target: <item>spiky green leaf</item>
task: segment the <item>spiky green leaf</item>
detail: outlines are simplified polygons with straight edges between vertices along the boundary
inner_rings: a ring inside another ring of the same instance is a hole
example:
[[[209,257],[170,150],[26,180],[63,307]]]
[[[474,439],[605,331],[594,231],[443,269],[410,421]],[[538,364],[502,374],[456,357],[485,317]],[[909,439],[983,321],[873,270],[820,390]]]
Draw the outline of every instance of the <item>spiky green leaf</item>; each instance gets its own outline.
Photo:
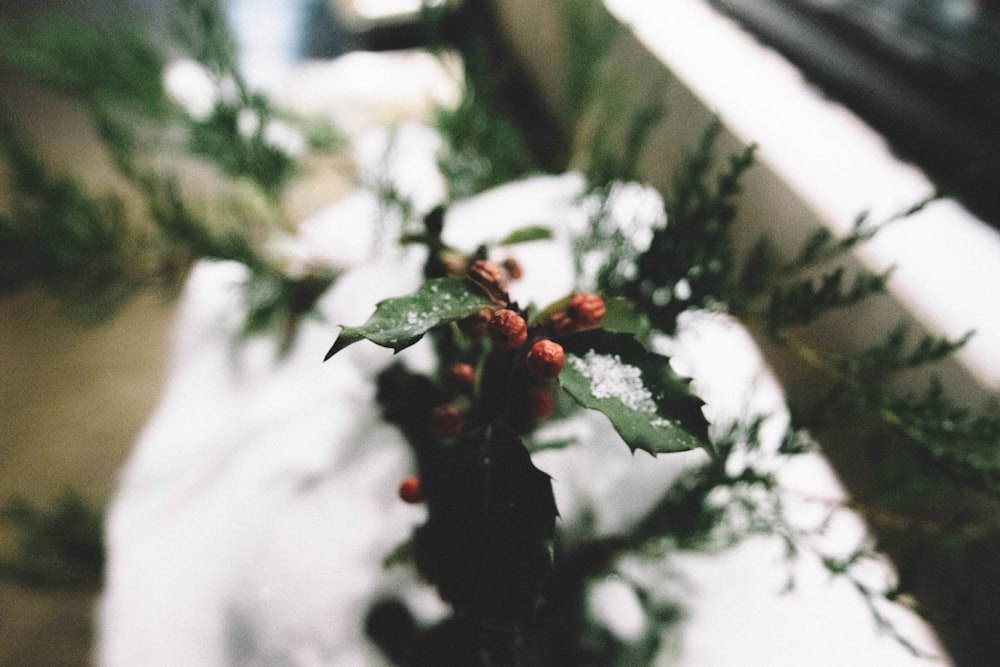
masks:
[[[605,330],[618,333],[625,333],[640,337],[648,333],[650,326],[647,317],[633,301],[622,297],[605,298],[606,314],[601,327]]]
[[[410,295],[383,300],[377,304],[375,312],[363,325],[355,327],[343,326],[335,342],[326,355],[324,361],[353,343],[366,339],[378,345],[390,348],[397,352],[414,344],[434,327],[462,319],[494,304],[491,298],[475,283],[464,278],[446,277],[425,281],[416,292]]]
[[[535,609],[553,565],[554,534],[557,511],[550,477],[535,466],[522,440],[515,433],[499,426],[489,430],[469,433],[452,445],[435,451],[423,460],[421,472],[429,519],[415,532],[413,557],[424,576],[451,602],[458,615],[474,620],[479,626],[511,630]]]
[[[560,385],[582,406],[600,411],[608,417],[615,429],[633,451],[641,449],[654,455],[703,447],[710,451],[706,420],[701,409],[704,402],[691,392],[688,381],[675,374],[667,357],[650,352],[630,335],[597,330],[568,337],[564,345],[567,353],[567,363],[560,376]]]

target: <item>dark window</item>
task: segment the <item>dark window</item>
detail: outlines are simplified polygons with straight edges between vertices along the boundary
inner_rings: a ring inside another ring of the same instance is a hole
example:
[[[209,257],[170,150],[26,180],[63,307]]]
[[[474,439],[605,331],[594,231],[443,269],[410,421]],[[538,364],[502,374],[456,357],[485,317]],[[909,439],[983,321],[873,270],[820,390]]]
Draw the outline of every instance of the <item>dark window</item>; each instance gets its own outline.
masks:
[[[845,104],[886,137],[899,156],[920,166],[932,180],[993,226],[1000,226],[1000,0],[709,0],[718,8],[784,55],[829,96]]]

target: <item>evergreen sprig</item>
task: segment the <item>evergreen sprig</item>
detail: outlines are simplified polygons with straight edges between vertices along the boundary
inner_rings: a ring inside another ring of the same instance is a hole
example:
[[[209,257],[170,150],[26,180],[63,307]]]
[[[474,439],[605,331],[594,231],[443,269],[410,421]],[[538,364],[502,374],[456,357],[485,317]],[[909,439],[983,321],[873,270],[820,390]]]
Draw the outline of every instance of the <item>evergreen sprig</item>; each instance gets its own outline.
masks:
[[[45,18],[22,21],[6,20],[0,23],[0,61],[37,84],[61,92],[90,106],[113,106],[138,114],[163,117],[167,113],[168,103],[162,87],[163,56],[136,21],[121,20],[105,26],[56,13]]]
[[[128,232],[125,213],[121,202],[113,196],[95,197],[84,191],[78,183],[67,177],[53,175],[28,146],[10,122],[0,114],[0,157],[7,166],[6,188],[10,196],[5,210],[0,216],[0,294],[31,287],[45,287],[85,321],[100,320],[112,313],[134,294],[136,288],[125,279],[139,252],[136,241]]]
[[[995,497],[1000,496],[1000,419],[991,414],[979,414],[959,406],[948,396],[939,380],[933,378],[925,392],[894,396],[886,394],[880,396],[876,409],[888,425],[899,430],[909,444],[913,456],[929,459],[935,472],[957,482],[989,493]]]
[[[16,547],[11,553],[0,556],[0,578],[25,587],[49,589],[82,588],[97,589],[103,580],[104,555],[103,538],[103,511],[97,508],[73,491],[66,491],[55,499],[50,508],[40,508],[19,497],[10,499],[0,510],[0,526],[13,536]]]
[[[836,372],[866,381],[874,379],[883,380],[892,374],[914,369],[944,360],[958,351],[972,338],[974,332],[969,332],[957,339],[935,336],[927,334],[919,338],[915,345],[910,346],[908,342],[910,329],[905,323],[899,325],[888,333],[882,341],[840,361]]]
[[[849,308],[885,291],[892,269],[876,273],[852,270],[836,264],[851,250],[874,237],[882,228],[919,212],[939,197],[936,193],[876,224],[868,213],[859,215],[848,235],[838,239],[824,229],[813,234],[794,258],[784,258],[770,239],[760,238],[740,264],[732,247],[732,230],[742,175],[752,166],[753,147],[729,158],[728,168],[718,173],[715,149],[719,127],[711,127],[675,182],[673,191],[664,195],[667,223],[655,231],[650,247],[629,265],[628,244],[618,242],[601,272],[606,293],[631,295],[656,330],[671,334],[682,311],[700,308],[722,308],[757,325],[762,319],[765,330],[826,375],[834,387],[816,401],[823,409],[802,422],[805,412],[794,410],[797,428],[822,427],[830,409],[847,401],[873,414],[910,444],[902,450],[918,460],[909,471],[937,468],[936,476],[988,490],[996,477],[994,418],[968,414],[942,393],[901,398],[889,387],[901,373],[931,366],[955,353],[969,337],[954,340],[925,336],[910,347],[904,326],[890,333],[882,343],[849,358],[802,346],[791,332],[834,310]],[[814,535],[791,528],[784,518],[781,497],[773,478],[746,467],[736,479],[720,472],[715,478],[710,467],[687,478],[694,495],[687,512],[706,500],[708,489],[728,488],[728,510],[742,508],[743,520],[733,525],[733,540],[757,531],[776,535],[785,542],[790,557],[809,549]],[[834,575],[847,577],[869,605],[877,625],[894,636],[911,652],[922,654],[906,637],[895,631],[881,605],[905,597],[902,591],[869,589],[836,559],[820,558]],[[891,510],[869,506],[861,513],[877,527]],[[635,273],[629,280],[614,279],[620,265]],[[706,525],[721,526],[726,512],[705,518]],[[979,438],[979,449],[956,432]],[[894,516],[893,523],[912,521],[909,517]],[[667,498],[684,488],[681,484]]]
[[[522,75],[503,46],[489,8],[481,3],[459,3],[455,10],[424,10],[424,26],[431,50],[440,54],[457,53],[461,58],[463,75],[461,100],[455,108],[442,107],[437,110],[435,124],[445,142],[438,156],[438,165],[447,185],[449,198],[455,200],[471,196],[492,187],[521,178],[528,174],[560,170],[559,150],[553,150],[555,133],[542,131],[548,122],[544,110],[529,103]]]
[[[847,252],[872,239],[881,231],[893,223],[903,221],[918,213],[934,202],[940,200],[943,195],[939,192],[935,192],[878,222],[873,222],[870,211],[861,212],[855,219],[849,232],[838,239],[828,227],[817,228],[804,243],[797,257],[783,266],[781,270],[786,274],[794,274],[813,266],[843,257]]]
[[[831,310],[846,308],[857,304],[876,294],[884,293],[893,269],[875,273],[861,271],[849,279],[846,268],[836,267],[816,279],[804,278],[787,285],[775,285],[772,289],[766,312],[767,331],[776,337],[785,329],[810,324]]]
[[[656,328],[667,333],[676,331],[677,317],[685,310],[710,307],[729,302],[737,283],[732,228],[736,215],[736,199],[741,189],[741,178],[754,162],[755,146],[750,146],[731,157],[720,171],[715,160],[715,145],[721,131],[721,124],[715,120],[705,130],[698,146],[676,173],[672,191],[664,196],[666,224],[655,231],[649,246],[636,260],[635,276],[613,278],[604,286],[613,293],[620,293],[636,301],[651,318]]]
[[[172,38],[184,51],[207,68],[218,81],[229,79],[229,83],[237,87],[242,94],[246,89],[244,79],[239,73],[239,53],[237,41],[226,15],[225,4],[216,0],[176,0],[175,9],[170,14],[170,26]]]
[[[144,30],[140,22],[122,20],[112,28],[62,16],[1,25],[0,62],[34,83],[77,102],[107,152],[122,188],[134,188],[142,198],[142,207],[126,209],[122,191],[95,193],[47,166],[16,122],[0,107],[0,155],[6,167],[5,184],[10,200],[0,220],[0,292],[34,285],[55,294],[72,313],[96,322],[111,316],[136,294],[151,289],[175,290],[191,263],[199,259],[238,261],[248,267],[247,298],[249,313],[243,335],[254,335],[267,329],[276,331],[286,351],[302,316],[309,315],[319,295],[334,282],[336,270],[320,268],[301,276],[287,276],[264,249],[268,236],[287,227],[278,200],[298,166],[298,160],[268,134],[277,123],[292,133],[300,126],[305,144],[320,151],[337,145],[329,126],[312,125],[282,113],[266,97],[249,89],[239,71],[236,47],[221,4],[212,0],[180,0],[170,13],[175,29],[172,45]],[[204,67],[217,87],[214,107],[207,118],[194,118],[169,99],[163,86],[164,50],[179,46]],[[222,205],[194,201],[182,190],[180,172],[192,158],[207,158],[224,174],[217,184]],[[134,220],[148,214],[152,229]],[[256,127],[244,127],[248,118]]]

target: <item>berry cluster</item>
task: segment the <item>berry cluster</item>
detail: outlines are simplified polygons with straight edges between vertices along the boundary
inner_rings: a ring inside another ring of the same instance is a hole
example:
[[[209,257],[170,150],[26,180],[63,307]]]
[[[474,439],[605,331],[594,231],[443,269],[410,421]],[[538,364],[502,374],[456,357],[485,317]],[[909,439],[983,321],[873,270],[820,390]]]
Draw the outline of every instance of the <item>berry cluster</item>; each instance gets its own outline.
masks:
[[[455,363],[445,377],[455,400],[432,409],[429,425],[432,436],[448,442],[461,436],[466,429],[482,425],[498,417],[521,429],[527,429],[551,415],[555,408],[553,385],[566,363],[565,350],[558,340],[567,335],[601,326],[607,311],[603,299],[596,294],[578,293],[566,301],[564,306],[530,325],[526,312],[510,299],[507,290],[507,281],[521,277],[521,267],[513,260],[506,260],[501,265],[482,258],[467,262],[452,261],[453,270],[462,265],[465,275],[483,287],[496,303],[494,307],[481,310],[457,323],[461,332],[470,339],[491,341],[493,352],[478,369],[468,362]],[[476,408],[476,398],[489,406]]]
[[[546,417],[553,411],[555,402],[549,384],[562,372],[566,359],[563,346],[554,339],[573,333],[600,326],[606,314],[606,307],[601,296],[587,293],[576,294],[569,301],[566,308],[530,325],[526,313],[507,296],[505,279],[521,277],[521,268],[512,260],[505,261],[502,267],[487,260],[478,260],[471,265],[467,274],[498,300],[497,308],[478,313],[472,318],[478,323],[485,322],[485,326],[467,327],[476,331],[483,330],[496,349],[514,352],[515,363],[522,363],[528,375],[519,386],[511,386],[510,390],[519,391],[523,398],[521,412],[531,423]]]

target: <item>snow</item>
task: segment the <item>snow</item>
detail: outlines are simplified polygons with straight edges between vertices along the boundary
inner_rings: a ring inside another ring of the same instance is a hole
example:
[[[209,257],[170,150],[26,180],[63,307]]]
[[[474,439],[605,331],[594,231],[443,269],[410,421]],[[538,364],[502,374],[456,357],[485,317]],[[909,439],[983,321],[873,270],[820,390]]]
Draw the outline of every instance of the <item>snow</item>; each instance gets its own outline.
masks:
[[[575,369],[590,381],[589,391],[596,399],[613,398],[632,410],[645,413],[655,413],[657,409],[651,394],[642,381],[640,368],[623,363],[618,355],[597,354],[594,350],[590,350],[582,357],[571,355],[569,361]]]

